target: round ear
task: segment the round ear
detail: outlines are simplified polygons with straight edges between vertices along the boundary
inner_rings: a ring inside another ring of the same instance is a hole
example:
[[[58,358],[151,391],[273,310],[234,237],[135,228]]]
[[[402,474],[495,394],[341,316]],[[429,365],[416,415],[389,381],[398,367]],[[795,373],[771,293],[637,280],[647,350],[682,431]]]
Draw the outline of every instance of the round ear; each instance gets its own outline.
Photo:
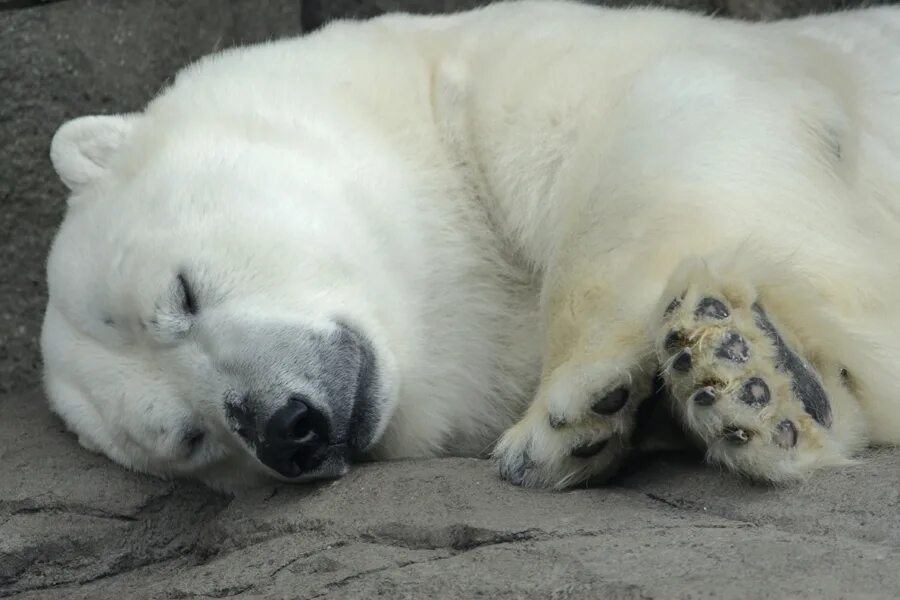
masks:
[[[57,174],[69,189],[76,192],[88,185],[106,172],[112,158],[130,134],[135,117],[131,114],[81,117],[65,123],[58,129],[51,142],[50,157]]]

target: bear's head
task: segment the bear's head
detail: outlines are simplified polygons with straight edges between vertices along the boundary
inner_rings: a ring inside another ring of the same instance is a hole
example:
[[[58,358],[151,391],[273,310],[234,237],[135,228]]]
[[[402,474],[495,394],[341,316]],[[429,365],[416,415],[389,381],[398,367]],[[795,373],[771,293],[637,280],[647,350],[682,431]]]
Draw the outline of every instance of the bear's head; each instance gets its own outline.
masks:
[[[50,158],[70,193],[68,209],[47,261],[49,297],[42,337],[46,387],[52,406],[85,445],[130,468],[165,476],[192,476],[224,488],[270,475],[295,482],[344,475],[353,457],[369,453],[384,431],[397,399],[396,365],[388,341],[391,320],[404,310],[366,218],[346,200],[361,191],[328,151],[252,123],[171,118],[159,113],[80,117],[63,125],[53,139]]]

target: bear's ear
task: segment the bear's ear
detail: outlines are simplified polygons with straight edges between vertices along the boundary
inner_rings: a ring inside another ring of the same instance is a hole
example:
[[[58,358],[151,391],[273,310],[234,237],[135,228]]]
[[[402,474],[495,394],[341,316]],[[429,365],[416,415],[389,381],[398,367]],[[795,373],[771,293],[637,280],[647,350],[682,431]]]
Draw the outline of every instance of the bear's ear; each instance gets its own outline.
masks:
[[[56,172],[67,187],[74,192],[81,190],[106,172],[113,156],[127,138],[133,126],[134,114],[80,117],[65,123],[58,129],[51,142],[50,157]]]

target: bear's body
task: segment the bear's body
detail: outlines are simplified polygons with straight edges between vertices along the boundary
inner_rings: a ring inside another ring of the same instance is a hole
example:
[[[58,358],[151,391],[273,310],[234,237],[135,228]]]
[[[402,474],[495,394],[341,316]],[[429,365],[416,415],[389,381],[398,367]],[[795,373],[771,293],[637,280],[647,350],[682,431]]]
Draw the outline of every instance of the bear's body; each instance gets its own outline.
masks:
[[[281,359],[288,338],[257,334],[281,323],[331,337],[335,322],[347,321],[370,342],[378,374],[372,436],[353,450],[380,457],[486,453],[511,425],[496,451],[506,477],[525,484],[561,486],[611,471],[627,453],[639,401],[649,394],[652,375],[662,371],[676,411],[713,458],[749,475],[777,480],[799,476],[816,466],[840,463],[866,442],[900,442],[900,400],[892,369],[900,348],[900,76],[900,9],[877,9],[764,25],[729,22],[658,10],[606,10],[565,3],[523,2],[445,17],[388,16],[364,23],[338,23],[303,38],[223,52],[191,66],[140,115],[74,121],[54,140],[53,162],[73,191],[72,208],[49,261],[50,297],[43,342],[51,402],[87,444],[132,467],[162,473],[185,473],[228,485],[268,471],[251,458],[268,440],[235,435],[234,406],[249,401],[260,432],[286,396],[302,396],[340,422],[330,398]],[[764,379],[765,401],[739,402],[743,389]],[[179,315],[165,306],[178,293],[200,305]],[[184,431],[205,431],[201,449],[184,450]],[[188,271],[196,289],[172,292],[171,282]],[[722,355],[721,337],[744,348]],[[346,409],[357,419],[359,391]],[[338,458],[326,477],[347,470]],[[719,400],[700,403],[703,389]]]

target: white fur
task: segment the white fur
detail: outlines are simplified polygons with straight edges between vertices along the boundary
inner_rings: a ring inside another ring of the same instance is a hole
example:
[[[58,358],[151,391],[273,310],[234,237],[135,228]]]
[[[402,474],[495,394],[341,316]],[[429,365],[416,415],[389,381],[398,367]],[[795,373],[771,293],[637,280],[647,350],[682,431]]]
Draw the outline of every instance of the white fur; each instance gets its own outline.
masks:
[[[582,398],[594,386],[632,377],[631,365],[646,362],[649,339],[623,345],[618,356],[605,355],[599,372],[572,370],[572,347],[586,334],[637,341],[677,267],[692,256],[752,266],[738,268],[776,310],[808,353],[848,367],[857,387],[864,421],[839,441],[845,454],[866,441],[900,443],[900,405],[894,367],[900,343],[900,9],[880,8],[771,24],[737,23],[660,10],[607,10],[560,2],[520,2],[444,17],[388,16],[362,23],[339,22],[307,37],[227,51],[202,60],[181,72],[174,84],[137,116],[80,119],[62,126],[52,145],[53,163],[75,197],[48,261],[50,296],[43,341],[50,402],[87,445],[133,468],[159,473],[185,473],[224,485],[249,480],[258,467],[227,432],[218,402],[227,381],[208,366],[230,324],[247,320],[299,322],[320,329],[337,310],[361,324],[378,349],[391,402],[376,457],[486,453],[525,410],[543,374],[556,397]],[[176,338],[149,328],[175,272],[187,261],[203,273],[203,313],[191,338]],[[185,458],[171,430],[184,419],[199,420],[215,434],[200,455]],[[506,440],[552,457],[562,449],[551,432],[521,425]],[[560,468],[540,482],[555,486],[584,476],[550,457]],[[561,384],[551,376],[558,367],[574,374]],[[562,399],[554,410],[582,410]]]
[[[88,116],[69,121],[60,128],[52,141],[50,153],[51,161],[63,181],[70,190],[76,193],[103,175],[116,151],[123,141],[130,134],[131,120],[126,116]]]

